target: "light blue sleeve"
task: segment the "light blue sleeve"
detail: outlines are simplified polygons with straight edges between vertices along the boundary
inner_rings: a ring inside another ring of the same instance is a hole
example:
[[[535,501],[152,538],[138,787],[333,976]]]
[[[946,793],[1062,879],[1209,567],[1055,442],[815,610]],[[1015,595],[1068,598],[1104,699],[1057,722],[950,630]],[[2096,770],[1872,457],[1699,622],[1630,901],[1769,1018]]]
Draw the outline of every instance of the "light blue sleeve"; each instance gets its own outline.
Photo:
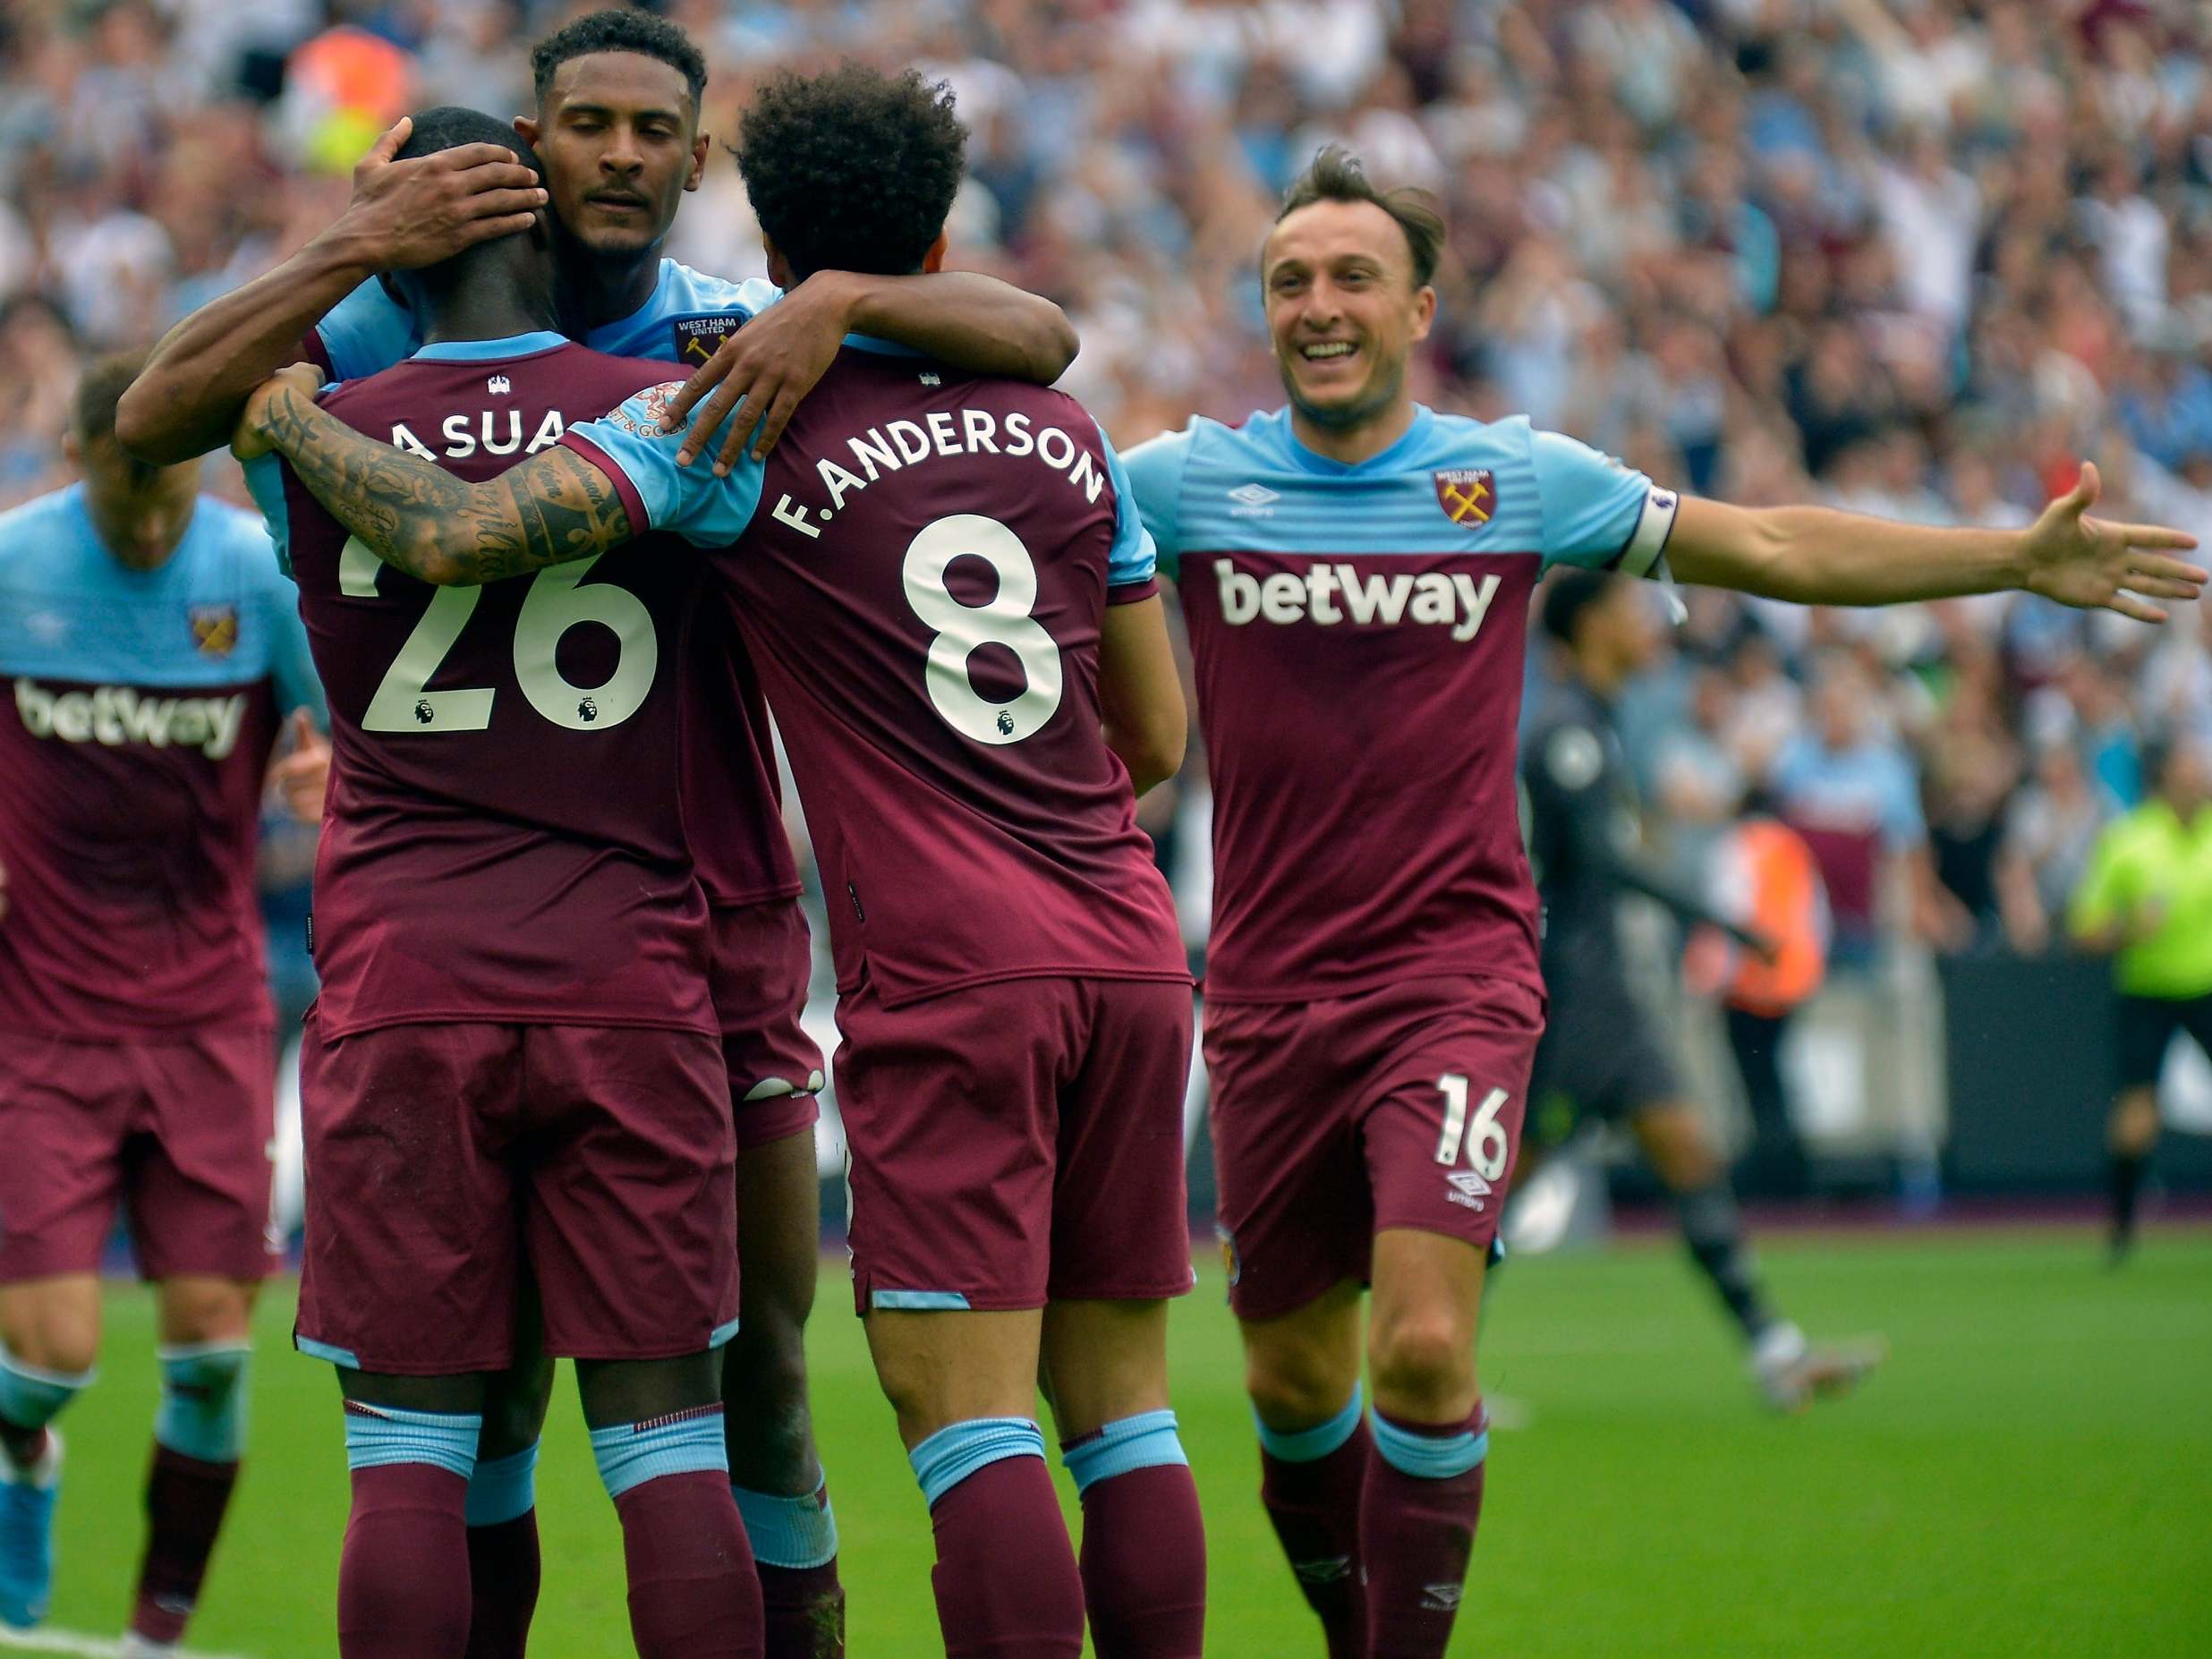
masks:
[[[282,461],[277,454],[272,451],[241,464],[250,497],[262,515],[263,523],[274,550],[277,568],[286,578],[295,578],[290,557],[288,540],[288,508],[284,487]]]
[[[1151,583],[1156,574],[1158,561],[1155,540],[1143,521],[1127,470],[1102,427],[1099,433],[1107,464],[1110,481],[1116,493],[1116,532],[1109,557],[1108,582],[1109,591]]]
[[[1648,506],[1663,495],[1667,528],[1671,528],[1674,498],[1655,490],[1650,479],[1574,438],[1537,430],[1530,433],[1530,453],[1541,511],[1543,555],[1546,569],[1560,563],[1586,568],[1629,567],[1623,557],[1633,539],[1643,540]],[[1629,574],[1648,574],[1663,544],[1663,532],[1650,557]]]
[[[1883,753],[1879,788],[1882,834],[1884,844],[1891,851],[1905,850],[1927,841],[1927,831],[1913,765],[1903,753],[1889,750]]]
[[[674,379],[639,392],[607,416],[571,427],[562,440],[590,458],[609,467],[633,515],[642,511],[646,526],[678,534],[699,546],[724,546],[739,539],[760,506],[763,467],[747,451],[727,476],[717,478],[712,466],[712,445],[689,467],[678,466],[676,455],[691,426],[690,420],[672,431],[661,431],[659,422],[684,383]]]
[[[422,344],[413,316],[394,300],[379,281],[372,277],[360,285],[324,316],[315,329],[333,380],[349,380],[377,373],[411,356]]]
[[[1178,574],[1181,549],[1178,524],[1179,497],[1193,444],[1194,431],[1187,428],[1181,431],[1162,434],[1137,446],[1119,459],[1142,523],[1154,542],[1159,572],[1173,579]]]

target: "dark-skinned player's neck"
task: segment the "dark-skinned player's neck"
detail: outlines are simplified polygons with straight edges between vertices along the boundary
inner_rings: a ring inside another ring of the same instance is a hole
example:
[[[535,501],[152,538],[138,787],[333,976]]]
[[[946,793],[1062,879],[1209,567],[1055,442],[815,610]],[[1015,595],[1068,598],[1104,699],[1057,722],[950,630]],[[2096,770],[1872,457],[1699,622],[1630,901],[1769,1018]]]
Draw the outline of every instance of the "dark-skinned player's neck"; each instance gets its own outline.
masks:
[[[572,324],[570,332],[576,336],[632,317],[651,301],[658,285],[663,245],[659,241],[636,251],[606,252],[593,250],[563,234],[557,243],[561,268],[563,310]]]
[[[471,285],[451,292],[425,305],[425,345],[498,340],[540,331],[559,331],[559,319],[551,295],[523,295],[514,291]]]
[[[1315,454],[1347,465],[1356,465],[1382,453],[1404,437],[1415,419],[1416,406],[1410,396],[1400,395],[1375,413],[1342,422],[1331,419],[1327,412],[1311,411],[1293,399],[1290,404],[1292,430],[1300,443]]]

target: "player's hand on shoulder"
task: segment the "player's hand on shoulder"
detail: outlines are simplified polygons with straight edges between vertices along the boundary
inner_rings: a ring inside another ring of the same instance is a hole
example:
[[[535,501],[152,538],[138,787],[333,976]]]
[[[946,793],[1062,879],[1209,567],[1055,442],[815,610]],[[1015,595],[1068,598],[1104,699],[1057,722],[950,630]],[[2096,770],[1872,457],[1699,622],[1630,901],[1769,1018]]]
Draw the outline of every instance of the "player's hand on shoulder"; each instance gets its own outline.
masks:
[[[282,798],[287,813],[299,823],[318,823],[322,816],[332,758],[332,746],[328,736],[318,728],[310,711],[302,707],[293,711],[290,723],[293,743],[291,751],[271,766],[268,776],[269,787]]]
[[[728,472],[744,455],[749,437],[754,459],[763,459],[771,451],[800,403],[829,370],[850,324],[850,294],[836,271],[812,275],[722,340],[712,358],[694,371],[664,419],[665,429],[676,431],[696,408],[701,413],[678,451],[678,464],[691,465],[718,432],[721,437],[714,456],[717,473]],[[727,421],[743,402],[740,419]]]
[[[2160,526],[2121,523],[2088,515],[2102,487],[2096,465],[2085,463],[2074,489],[2051,502],[2024,536],[2022,587],[2076,608],[2106,608],[2140,621],[2164,623],[2167,616],[2152,600],[2196,600],[2208,576],[2205,570],[2172,555],[2196,548],[2196,537],[2182,531]]]
[[[268,416],[277,397],[294,391],[312,402],[322,387],[321,372],[314,363],[300,362],[286,367],[260,384],[249,396],[234,430],[231,449],[234,457],[243,463],[268,454],[276,447],[268,433]]]
[[[476,143],[403,160],[394,159],[413,129],[411,119],[404,117],[379,140],[354,170],[353,200],[329,234],[354,246],[362,263],[379,271],[433,265],[481,242],[526,230],[549,198],[535,172],[520,162],[513,150],[493,143]]]

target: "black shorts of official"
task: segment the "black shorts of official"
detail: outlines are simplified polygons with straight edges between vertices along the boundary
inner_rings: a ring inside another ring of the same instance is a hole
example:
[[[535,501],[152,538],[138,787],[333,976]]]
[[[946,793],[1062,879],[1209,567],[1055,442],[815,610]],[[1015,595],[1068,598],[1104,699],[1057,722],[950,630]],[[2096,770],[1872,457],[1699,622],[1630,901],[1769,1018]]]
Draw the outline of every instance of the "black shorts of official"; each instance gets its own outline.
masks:
[[[2124,1090],[2155,1085],[2159,1079],[2164,1056],[2176,1030],[2185,1030],[2212,1057],[2212,995],[2184,1000],[2123,995],[2120,1000],[2119,1034],[2120,1087]]]
[[[1622,983],[1587,988],[1555,980],[1548,986],[1551,997],[1548,1022],[1536,1055],[1529,1093],[1529,1132],[1544,1144],[1562,1142],[1584,1115],[1592,1115],[1618,1123],[1645,1110],[1684,1098],[1680,1076],[1665,1034]]]

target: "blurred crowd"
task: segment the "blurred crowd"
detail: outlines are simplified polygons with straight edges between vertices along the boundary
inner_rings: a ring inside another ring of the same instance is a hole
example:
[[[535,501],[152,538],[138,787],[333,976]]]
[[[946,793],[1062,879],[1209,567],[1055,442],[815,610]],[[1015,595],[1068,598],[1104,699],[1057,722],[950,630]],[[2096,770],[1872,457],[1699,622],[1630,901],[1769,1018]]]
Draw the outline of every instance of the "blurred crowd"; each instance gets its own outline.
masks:
[[[1752,506],[1802,499],[1932,522],[2017,526],[2096,460],[2107,515],[2212,528],[2212,8],[2160,0],[667,0],[713,64],[706,124],[721,134],[761,75],[848,55],[949,80],[972,131],[972,178],[956,210],[955,262],[993,270],[1059,300],[1083,334],[1070,384],[1126,445],[1200,412],[1232,419],[1280,398],[1264,345],[1253,261],[1278,191],[1322,141],[1347,140],[1382,181],[1423,183],[1444,198],[1453,233],[1419,392],[1438,406],[1489,417],[1520,411],[1687,488]],[[2185,606],[2164,631],[2009,596],[1876,614],[1811,613],[1697,593],[1661,668],[1622,705],[1628,738],[1662,838],[1688,864],[1747,804],[1765,804],[1819,833],[1842,939],[2045,949],[2099,826],[2140,795],[2146,738],[2212,739],[2212,611]],[[56,482],[62,404],[84,352],[149,340],[201,300],[268,267],[340,210],[352,160],[396,114],[448,100],[512,115],[528,106],[527,41],[586,6],[487,0],[14,0],[0,31],[0,505]],[[679,220],[672,251],[720,275],[756,275],[761,254],[735,168],[720,157]],[[1197,782],[1148,807],[1172,841],[1204,812]]]

